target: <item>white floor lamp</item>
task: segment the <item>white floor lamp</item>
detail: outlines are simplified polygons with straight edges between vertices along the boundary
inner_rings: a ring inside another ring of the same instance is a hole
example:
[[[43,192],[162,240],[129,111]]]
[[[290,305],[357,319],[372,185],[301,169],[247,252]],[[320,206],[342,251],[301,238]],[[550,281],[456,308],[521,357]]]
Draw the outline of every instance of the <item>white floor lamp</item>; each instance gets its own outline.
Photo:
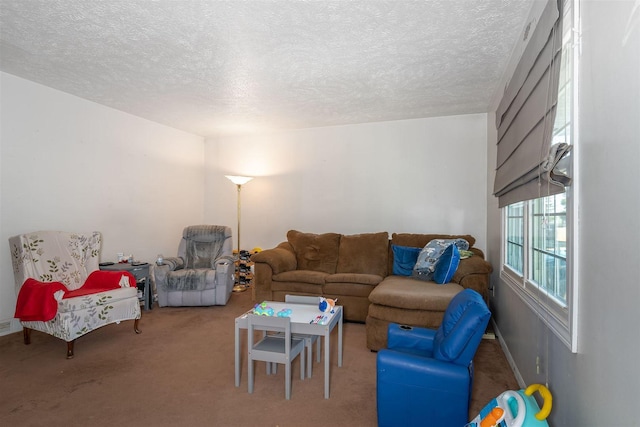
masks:
[[[253,179],[253,177],[243,176],[238,176],[226,175],[224,176],[234,183],[237,187],[237,246],[238,256],[240,256],[241,246],[240,248],[241,212],[241,187],[248,182]],[[246,285],[236,284],[233,289],[234,292],[241,292],[247,289]]]

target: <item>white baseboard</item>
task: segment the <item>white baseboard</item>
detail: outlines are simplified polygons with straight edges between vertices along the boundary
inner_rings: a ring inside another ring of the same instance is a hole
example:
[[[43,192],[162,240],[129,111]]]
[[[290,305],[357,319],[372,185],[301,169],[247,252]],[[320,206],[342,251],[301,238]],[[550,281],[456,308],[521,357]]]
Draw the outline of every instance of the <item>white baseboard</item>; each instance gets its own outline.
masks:
[[[518,383],[521,388],[526,388],[526,385],[515,363],[507,346],[500,333],[499,329],[493,319],[491,319],[492,325],[501,347],[510,366]]]
[[[0,336],[8,335],[22,330],[22,327],[20,323],[17,319],[13,318],[14,319],[6,319],[0,320]]]

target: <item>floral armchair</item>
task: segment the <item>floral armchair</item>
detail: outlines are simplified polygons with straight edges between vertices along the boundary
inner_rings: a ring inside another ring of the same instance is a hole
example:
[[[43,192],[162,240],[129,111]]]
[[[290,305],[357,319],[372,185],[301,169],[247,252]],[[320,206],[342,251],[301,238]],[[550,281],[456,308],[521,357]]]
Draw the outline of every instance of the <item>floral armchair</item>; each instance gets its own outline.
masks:
[[[35,330],[52,335],[67,342],[67,358],[74,357],[74,344],[76,339],[100,327],[125,320],[134,320],[134,331],[139,334],[138,324],[141,314],[135,279],[129,272],[99,271],[99,259],[102,234],[95,232],[86,234],[55,231],[40,231],[14,236],[9,239],[16,290],[18,294],[15,317],[22,323],[25,344],[30,344],[31,331]]]

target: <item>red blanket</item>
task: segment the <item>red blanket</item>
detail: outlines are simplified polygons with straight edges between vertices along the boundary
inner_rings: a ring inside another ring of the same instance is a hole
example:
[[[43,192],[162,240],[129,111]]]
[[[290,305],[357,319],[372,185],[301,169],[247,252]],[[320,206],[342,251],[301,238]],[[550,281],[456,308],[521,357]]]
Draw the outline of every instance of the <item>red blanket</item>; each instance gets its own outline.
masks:
[[[14,316],[22,321],[48,321],[54,318],[57,312],[58,304],[54,297],[55,292],[59,290],[65,290],[64,299],[93,294],[120,288],[120,280],[123,275],[129,278],[129,284],[133,287],[136,282],[134,276],[127,272],[109,271],[100,271],[99,270],[91,273],[81,288],[71,291],[68,290],[62,282],[41,282],[31,278],[27,279],[21,288],[19,292]]]
[[[122,271],[104,271],[96,270],[89,275],[82,287],[76,290],[70,291],[64,295],[65,299],[97,293],[120,288],[120,280],[123,275],[127,276],[129,279],[129,285],[134,288],[136,281],[134,277],[131,273]]]
[[[16,309],[14,317],[24,321],[48,321],[54,318],[57,312],[58,304],[54,297],[54,293],[60,290],[67,292],[67,289],[63,283],[59,282],[41,282],[29,277],[25,282],[21,288],[17,300]]]

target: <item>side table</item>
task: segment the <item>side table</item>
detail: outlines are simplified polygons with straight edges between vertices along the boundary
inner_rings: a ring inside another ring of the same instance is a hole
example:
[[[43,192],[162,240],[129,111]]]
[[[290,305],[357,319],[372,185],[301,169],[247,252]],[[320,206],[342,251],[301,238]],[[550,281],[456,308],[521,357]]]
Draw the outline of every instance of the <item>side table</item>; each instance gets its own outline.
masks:
[[[142,287],[144,297],[140,298],[145,311],[151,310],[153,301],[152,300],[150,285],[150,267],[149,263],[144,263],[134,262],[133,264],[125,263],[103,263],[99,266],[100,270],[109,271],[126,271],[132,274],[136,280],[137,287]]]

